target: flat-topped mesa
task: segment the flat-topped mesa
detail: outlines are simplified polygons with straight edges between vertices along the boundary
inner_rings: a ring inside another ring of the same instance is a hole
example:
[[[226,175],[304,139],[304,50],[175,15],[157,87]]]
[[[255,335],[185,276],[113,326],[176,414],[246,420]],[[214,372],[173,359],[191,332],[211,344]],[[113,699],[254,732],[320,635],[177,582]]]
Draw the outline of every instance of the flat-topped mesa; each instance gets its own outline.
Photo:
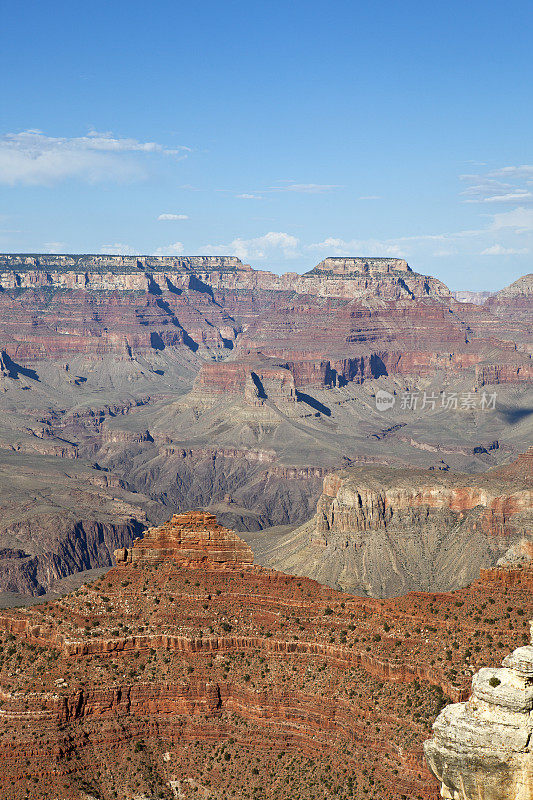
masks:
[[[533,796],[533,753],[530,744],[533,729],[533,636],[531,644],[520,647],[504,658],[502,668],[482,668],[473,676],[471,697],[467,702],[447,706],[437,718],[433,726],[433,738],[424,744],[425,756],[430,769],[441,784],[441,796],[450,800],[531,800]]]
[[[347,275],[353,273],[364,274],[397,272],[398,271],[411,273],[412,271],[406,260],[398,258],[372,257],[328,257],[317,264],[313,271],[333,273],[337,275]]]
[[[242,264],[241,260],[234,256],[181,256],[86,254],[0,254],[0,273],[4,270],[15,270],[16,272],[39,271],[63,272],[67,271],[78,272],[123,271],[169,270],[174,271],[219,270],[252,269]]]
[[[268,271],[254,269],[234,256],[184,256],[64,254],[0,254],[0,286],[4,289],[29,289],[54,288],[89,291],[117,291],[158,293],[169,290],[198,289],[198,281],[214,291],[226,292],[279,291],[323,297],[337,297],[351,300],[370,296],[390,300],[407,300],[420,297],[437,299],[450,297],[450,290],[439,280],[413,272],[404,259],[364,257],[328,257],[306,274],[288,273],[281,275]]]
[[[218,524],[215,515],[202,512],[190,512],[181,514],[174,514],[168,523],[148,529],[143,537],[136,539],[131,548],[121,548],[114,553],[117,564],[149,565],[170,561],[178,562],[181,567],[233,568],[253,565],[253,554],[251,548],[232,531]]]

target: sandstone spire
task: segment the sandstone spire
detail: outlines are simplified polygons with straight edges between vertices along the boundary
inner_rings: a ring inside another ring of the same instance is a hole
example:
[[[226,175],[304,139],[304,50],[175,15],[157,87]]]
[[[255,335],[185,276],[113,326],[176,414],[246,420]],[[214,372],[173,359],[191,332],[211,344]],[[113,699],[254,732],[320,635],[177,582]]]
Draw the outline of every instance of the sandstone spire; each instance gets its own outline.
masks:
[[[518,648],[504,659],[502,668],[482,668],[473,676],[471,697],[467,702],[447,706],[437,718],[433,726],[433,738],[425,743],[424,748],[428,765],[441,784],[441,797],[451,800],[533,800],[533,751],[531,741],[533,730],[533,622],[531,622],[532,644]]]

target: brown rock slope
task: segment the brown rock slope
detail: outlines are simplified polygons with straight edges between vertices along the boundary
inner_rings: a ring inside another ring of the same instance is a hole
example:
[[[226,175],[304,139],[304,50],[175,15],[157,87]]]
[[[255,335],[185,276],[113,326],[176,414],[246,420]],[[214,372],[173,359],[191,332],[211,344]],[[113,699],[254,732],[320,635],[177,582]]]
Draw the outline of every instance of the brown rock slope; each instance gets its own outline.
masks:
[[[485,305],[491,312],[499,316],[506,316],[517,321],[531,322],[531,317],[533,309],[533,272],[521,277],[508,286],[496,293],[486,300]]]
[[[153,505],[146,497],[129,491],[115,474],[88,466],[75,459],[62,460],[41,456],[3,453],[0,458],[0,592],[40,595],[54,589],[54,584],[72,573],[102,567],[109,567],[113,562],[113,551],[118,547],[131,544],[134,537],[142,532],[147,524],[147,514]]]
[[[397,595],[416,588],[434,591],[460,587],[475,579],[480,568],[493,565],[509,551],[509,560],[516,560],[512,552],[528,550],[526,542],[533,543],[533,447],[514,463],[476,476],[408,469],[391,469],[379,467],[352,467],[326,476],[315,516],[310,522],[279,539],[271,546],[267,537],[255,539],[261,563],[296,574],[312,577],[335,588],[381,597]]]
[[[103,577],[60,600],[22,610],[1,613],[0,704],[0,795],[6,800],[74,800],[153,797],[260,798],[371,798],[375,800],[438,800],[438,787],[423,763],[422,744],[437,713],[447,701],[465,698],[473,670],[491,659],[494,647],[506,650],[516,638],[528,639],[526,620],[533,610],[533,579],[527,570],[495,571],[460,592],[442,595],[417,593],[389,601],[358,598],[333,591],[308,579],[300,579],[251,565],[249,548],[232,533],[218,526],[212,515],[179,515],[117,554],[120,562]]]

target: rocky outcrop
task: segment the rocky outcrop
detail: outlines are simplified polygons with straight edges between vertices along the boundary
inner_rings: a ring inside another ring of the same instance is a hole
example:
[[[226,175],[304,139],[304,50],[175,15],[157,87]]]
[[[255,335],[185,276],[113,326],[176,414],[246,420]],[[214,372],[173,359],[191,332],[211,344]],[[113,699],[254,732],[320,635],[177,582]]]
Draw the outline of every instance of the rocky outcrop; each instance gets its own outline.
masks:
[[[468,702],[447,706],[433,725],[433,739],[425,743],[424,750],[429,767],[441,784],[441,796],[450,800],[527,800],[533,796],[533,755],[530,745],[533,727],[533,643],[519,648],[504,658],[502,668],[484,667],[473,676],[472,694]]]
[[[129,800],[133,797],[190,797],[238,796],[250,800],[259,794],[284,800],[312,800],[318,796],[363,796],[373,800],[438,799],[438,786],[423,763],[422,743],[430,734],[430,723],[447,702],[465,699],[471,677],[470,667],[485,664],[495,640],[507,647],[533,609],[529,583],[517,576],[506,594],[495,580],[478,581],[457,593],[443,595],[418,593],[383,601],[346,595],[309,581],[234,560],[234,534],[205,535],[220,528],[212,518],[191,514],[145,534],[143,554],[122,561],[97,580],[45,605],[0,611],[0,795],[7,800],[87,799]],[[210,560],[210,549],[220,554],[220,539],[233,544],[222,561]],[[510,602],[516,614],[515,629],[510,631],[505,609]]]
[[[330,272],[337,275],[343,275],[357,273],[364,273],[366,274],[400,272],[413,273],[407,262],[403,259],[396,258],[376,257],[367,258],[361,257],[327,257],[314,267],[314,271],[323,272]]]
[[[495,293],[485,301],[485,306],[491,313],[509,320],[522,321],[527,325],[530,322],[533,311],[533,272],[521,277],[503,289]]]
[[[295,382],[292,372],[285,365],[276,363],[274,359],[253,359],[203,364],[195,381],[194,386],[195,393],[202,395],[237,393],[243,395],[246,401],[252,405],[263,405],[267,397],[276,403],[296,402],[297,398]]]
[[[170,284],[174,289],[195,288],[194,280],[214,289],[285,291],[328,297],[354,298],[372,294],[392,299],[428,296],[443,297],[449,296],[449,291],[443,283],[433,278],[414,273],[404,260],[372,258],[327,258],[312,271],[303,275],[288,273],[280,276],[270,272],[253,270],[235,257],[215,256],[197,257],[134,256],[18,255],[2,254],[0,258],[0,287],[9,288],[61,287],[70,289],[138,291],[166,290]]]
[[[488,472],[484,476],[446,475],[419,470],[353,467],[326,475],[314,519],[269,546],[267,541],[257,555],[261,563],[296,574],[307,575],[336,588],[383,597],[394,595],[417,588],[440,591],[461,586],[475,579],[481,567],[493,566],[511,548],[531,537],[533,517],[533,494],[530,488],[531,472],[523,469],[530,464],[527,457],[522,460],[522,474],[513,478]]]
[[[529,383],[533,380],[533,366],[531,359],[523,357],[518,354],[511,362],[492,364],[481,364],[476,366],[475,371],[475,375],[476,385],[480,387],[504,383],[516,383],[520,382]]]
[[[154,564],[171,560],[183,566],[202,566],[206,568],[214,568],[220,566],[242,567],[253,563],[253,555],[250,547],[238,537],[236,533],[218,524],[214,515],[201,512],[190,512],[185,514],[175,514],[167,524],[154,528],[149,528],[142,538],[135,540],[132,547],[115,551],[116,563],[130,563],[136,565],[147,563]]]

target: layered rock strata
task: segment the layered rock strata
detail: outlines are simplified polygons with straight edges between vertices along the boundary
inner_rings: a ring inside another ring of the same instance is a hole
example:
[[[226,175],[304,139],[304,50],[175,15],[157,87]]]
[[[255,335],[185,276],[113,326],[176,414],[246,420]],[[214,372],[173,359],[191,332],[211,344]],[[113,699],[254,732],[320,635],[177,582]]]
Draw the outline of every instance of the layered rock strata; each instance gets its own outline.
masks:
[[[155,563],[171,560],[186,566],[194,565],[208,567],[218,565],[241,567],[254,563],[252,549],[238,537],[236,533],[218,524],[214,515],[202,512],[190,512],[183,514],[175,514],[167,524],[154,528],[149,528],[142,538],[135,539],[131,548],[125,548],[115,551],[116,563],[129,563],[141,566],[144,562]]]
[[[364,723],[350,721],[350,700],[323,693],[319,701],[308,688],[284,687],[280,676],[285,660],[293,664],[292,679],[304,669],[310,678],[318,657],[335,669],[358,669],[367,675],[385,673],[381,660],[329,643],[321,636],[286,635],[275,620],[279,615],[288,620],[297,612],[300,632],[307,630],[305,595],[321,610],[335,595],[311,582],[302,584],[282,575],[251,567],[251,551],[232,531],[222,528],[210,514],[175,515],[168,524],[151,530],[129,550],[118,551],[119,565],[95,586],[36,611],[0,613],[0,623],[15,651],[57,652],[69,664],[49,669],[44,679],[48,691],[26,693],[24,702],[7,680],[0,688],[0,702],[3,724],[0,728],[1,788],[5,800],[24,797],[29,782],[33,797],[84,798],[88,796],[130,798],[135,786],[161,797],[184,796],[200,787],[205,797],[218,797],[220,790],[252,797],[250,784],[263,785],[269,748],[279,753],[275,772],[290,775],[292,765],[303,756],[318,761],[321,776],[324,748],[333,756],[334,770],[324,782],[341,786],[348,763],[352,790],[354,760],[341,743],[365,738]],[[241,742],[235,765],[228,765],[223,777],[195,765],[209,741],[233,744],[236,736]],[[420,799],[432,796],[418,755],[403,759],[396,789],[415,790]],[[312,797],[314,781],[300,774],[272,787],[275,797]],[[194,635],[196,606],[200,599],[210,621],[221,631],[215,636]],[[380,754],[382,776],[367,785],[389,785],[396,756],[390,747]],[[130,682],[119,679],[101,687],[98,675],[130,662]],[[152,672],[151,680],[133,680],[136,668],[153,659],[164,666],[165,676]],[[23,760],[6,743],[17,728],[27,744]],[[386,671],[391,681],[416,680],[420,672]],[[93,608],[92,621],[80,633],[88,603]],[[251,736],[255,743],[253,761],[246,742]],[[145,770],[144,752],[150,753],[151,770]],[[268,728],[268,749],[263,742],[265,724]],[[43,674],[39,664],[34,665],[36,676]],[[240,673],[248,664],[253,675]],[[277,679],[262,679],[274,671]],[[428,692],[434,705],[435,692]]]
[[[519,648],[504,658],[502,668],[484,667],[475,674],[472,681],[472,694],[466,703],[450,705],[438,716],[433,726],[433,738],[424,745],[426,759],[431,770],[441,784],[441,796],[450,800],[527,800],[533,796],[533,752],[531,746],[533,726],[533,624],[532,622],[532,643]]]
[[[501,319],[487,308],[457,303],[439,280],[414,273],[402,259],[356,258],[327,258],[308,273],[279,275],[254,270],[233,257],[175,257],[0,255],[0,320],[0,346],[17,363],[76,356],[130,359],[147,352],[173,350],[195,353],[198,369],[203,359],[225,360],[231,352],[242,374],[259,355],[275,360],[272,369],[289,369],[296,387],[329,387],[389,375],[430,376],[437,370],[456,376],[479,369],[477,385],[531,380],[530,336],[524,323]],[[233,365],[216,365],[221,375],[208,371],[198,381],[210,391],[218,384],[237,386]],[[250,401],[261,406],[261,400],[251,376],[246,389]],[[504,302],[522,302],[523,296],[513,295]]]
[[[386,601],[352,597],[304,580],[232,560],[236,535],[219,529],[216,537],[206,536],[217,527],[213,519],[193,513],[147,533],[141,557],[123,560],[98,580],[44,606],[0,612],[0,795],[6,800],[84,800],[88,797],[129,800],[133,797],[277,798],[306,800],[333,795],[342,800],[362,796],[375,800],[437,800],[438,789],[422,760],[422,743],[430,733],[429,725],[447,700],[463,699],[471,678],[470,665],[485,664],[496,636],[504,647],[524,633],[522,622],[533,610],[530,586],[517,578],[511,587],[480,580],[461,592],[442,595],[418,593]],[[230,561],[213,560],[225,540]],[[512,631],[505,613],[508,604],[517,612]],[[208,560],[197,559],[199,542]]]
[[[443,283],[433,278],[414,273],[403,259],[357,258],[330,258],[323,261],[313,270],[303,275],[288,273],[280,276],[266,271],[256,271],[236,258],[224,256],[188,257],[142,256],[138,257],[98,255],[79,256],[73,255],[15,255],[1,254],[0,262],[0,287],[12,288],[58,287],[72,289],[77,288],[99,290],[138,290],[147,291],[154,285],[160,291],[168,288],[169,283],[179,289],[194,288],[194,278],[215,289],[287,291],[329,297],[352,298],[368,294],[368,278],[373,278],[372,289],[381,296],[391,299],[410,298],[417,296],[449,297],[449,291]]]
[[[415,589],[436,590],[459,587],[475,579],[481,567],[491,567],[509,551],[509,560],[513,560],[513,548],[524,548],[523,542],[533,540],[533,503],[531,450],[520,458],[515,470],[512,466],[478,476],[456,475],[405,469],[353,467],[326,475],[314,519],[269,546],[267,541],[257,554],[261,563],[296,574],[312,577],[336,588],[384,597]]]

